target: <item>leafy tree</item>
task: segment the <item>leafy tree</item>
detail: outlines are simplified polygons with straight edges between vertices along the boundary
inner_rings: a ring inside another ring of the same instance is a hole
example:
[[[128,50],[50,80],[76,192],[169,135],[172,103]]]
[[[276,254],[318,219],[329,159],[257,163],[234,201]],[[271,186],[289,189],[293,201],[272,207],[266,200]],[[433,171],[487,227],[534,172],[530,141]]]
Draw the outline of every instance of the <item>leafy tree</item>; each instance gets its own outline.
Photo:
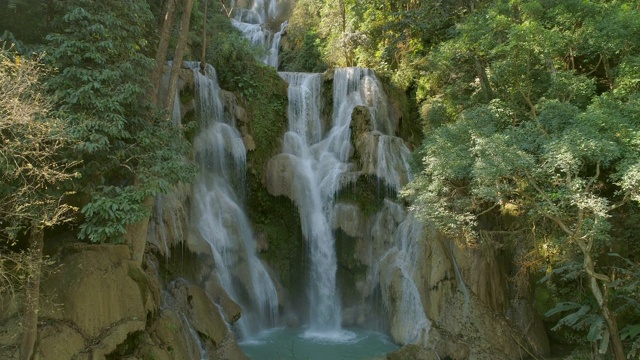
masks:
[[[181,159],[188,149],[178,129],[165,119],[151,103],[152,91],[150,80],[154,63],[146,54],[151,51],[147,39],[151,38],[153,18],[147,3],[141,0],[123,2],[113,1],[70,0],[62,3],[62,16],[55,21],[56,32],[48,36],[48,60],[61,71],[49,79],[48,86],[57,98],[57,115],[72,125],[77,145],[66,155],[69,160],[83,159],[83,164],[78,168],[83,180],[72,185],[87,201],[80,198],[84,220],[80,227],[80,236],[93,242],[122,241],[128,225],[135,223],[148,215],[149,209],[145,200],[160,192],[169,190],[176,181],[188,179],[192,171]]]
[[[493,231],[511,230],[487,219],[505,213],[516,216],[521,224],[536,229],[537,234],[555,240],[566,254],[579,254],[580,265],[599,313],[599,322],[590,322],[589,340],[601,340],[603,352],[610,338],[616,360],[626,358],[611,302],[616,283],[606,267],[598,266],[598,259],[612,243],[612,217],[623,211],[623,206],[637,206],[640,187],[640,152],[638,140],[640,125],[638,73],[634,54],[640,44],[637,40],[640,28],[638,8],[630,2],[497,1],[482,9],[477,9],[458,24],[456,36],[440,44],[426,60],[431,66],[418,90],[428,100],[424,115],[430,127],[441,125],[428,136],[418,154],[422,161],[422,171],[404,192],[421,215],[444,231],[474,243]]]

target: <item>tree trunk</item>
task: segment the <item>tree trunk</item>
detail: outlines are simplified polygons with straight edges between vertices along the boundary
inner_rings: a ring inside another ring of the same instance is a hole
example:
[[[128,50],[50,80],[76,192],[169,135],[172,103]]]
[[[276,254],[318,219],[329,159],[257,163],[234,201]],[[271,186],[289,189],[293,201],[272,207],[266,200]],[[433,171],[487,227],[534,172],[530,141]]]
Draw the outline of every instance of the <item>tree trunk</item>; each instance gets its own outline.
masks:
[[[202,74],[205,74],[206,57],[207,39],[206,34],[207,36],[207,10],[208,0],[204,0],[204,14],[203,18],[202,41],[202,51],[201,56],[200,69]]]
[[[594,263],[588,248],[586,244],[578,242],[578,244],[582,251],[584,258],[583,267],[588,275],[589,279],[590,288],[600,308],[600,311],[607,325],[609,331],[612,349],[616,360],[627,360],[619,333],[617,324],[614,313],[612,314],[607,304],[607,298],[603,293],[598,282],[599,278],[603,283],[603,286],[608,286],[608,283],[601,278],[605,276],[595,272]]]
[[[25,292],[24,307],[23,332],[20,350],[20,360],[30,360],[33,356],[35,344],[37,337],[37,329],[39,305],[39,296],[41,272],[43,241],[43,231],[37,225],[33,224],[30,233],[30,240],[29,259],[31,260],[28,266],[28,277]]]
[[[175,94],[179,72],[186,49],[191,13],[194,2],[194,0],[184,0],[184,6],[179,35],[170,75],[168,90],[166,95],[165,108],[170,112],[174,111],[173,110],[175,99]]]
[[[155,60],[156,62],[156,68],[152,79],[153,87],[153,103],[159,106],[163,105],[158,101],[161,101],[160,97],[158,93],[166,59],[169,42],[170,42],[173,25],[173,21],[176,9],[175,4],[176,0],[166,0],[165,6],[161,23],[160,38]]]
[[[474,55],[474,60],[476,71],[482,87],[486,94],[487,100],[493,99],[493,93],[489,79],[486,72],[485,67],[482,62],[477,55]]]

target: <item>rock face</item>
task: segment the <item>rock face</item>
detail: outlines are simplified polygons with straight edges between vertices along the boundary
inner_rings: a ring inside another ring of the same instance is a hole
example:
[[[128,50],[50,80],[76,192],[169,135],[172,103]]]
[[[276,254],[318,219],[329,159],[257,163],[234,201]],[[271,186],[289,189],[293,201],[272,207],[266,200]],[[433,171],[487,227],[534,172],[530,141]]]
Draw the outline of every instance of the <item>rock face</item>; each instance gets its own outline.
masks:
[[[240,317],[240,309],[227,298],[221,295],[222,289],[217,289],[217,298],[208,294],[204,289],[185,280],[177,280],[166,286],[167,290],[163,291],[155,255],[147,254],[143,268],[131,260],[129,248],[124,245],[75,245],[62,250],[60,270],[43,281],[40,320],[45,325],[40,327],[37,350],[40,359],[116,359],[128,357],[163,359],[246,359],[214,301],[219,300],[233,322]],[[156,246],[149,242],[150,247],[158,256],[165,256]],[[172,238],[167,241],[177,243],[180,239]],[[173,260],[169,256],[167,264]]]
[[[129,258],[129,247],[122,245],[105,246],[101,245],[90,245],[74,248],[79,252],[71,254],[62,260],[61,271],[42,285],[45,296],[51,300],[44,303],[40,316],[53,319],[71,321],[82,335],[90,339],[105,337],[103,331],[121,323],[131,323],[137,326],[127,325],[133,331],[143,330],[147,313],[155,311],[155,304],[147,283],[151,281]],[[54,304],[61,304],[61,308],[57,309]],[[60,292],[60,288],[66,291]]]

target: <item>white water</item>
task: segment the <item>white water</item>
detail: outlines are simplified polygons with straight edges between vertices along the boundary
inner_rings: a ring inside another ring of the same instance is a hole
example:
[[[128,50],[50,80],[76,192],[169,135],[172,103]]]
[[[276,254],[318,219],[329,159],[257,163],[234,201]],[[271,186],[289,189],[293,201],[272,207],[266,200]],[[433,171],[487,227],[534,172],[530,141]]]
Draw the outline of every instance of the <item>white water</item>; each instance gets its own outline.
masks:
[[[310,312],[309,317],[310,323],[307,334],[314,337],[337,338],[344,336],[340,331],[341,325],[341,309],[336,282],[337,260],[334,246],[335,240],[330,221],[333,207],[333,197],[338,188],[340,176],[350,167],[341,156],[340,149],[332,146],[334,137],[339,135],[337,130],[322,140],[322,129],[320,117],[320,107],[322,74],[282,73],[281,75],[289,84],[289,131],[284,135],[283,152],[291,156],[295,175],[294,196],[298,206],[303,234],[307,242],[310,260],[310,281],[308,291]]]
[[[354,150],[352,143],[350,127],[353,109],[358,106],[366,106],[371,116],[376,151],[374,153],[375,175],[391,189],[397,191],[410,179],[407,162],[409,151],[401,139],[392,135],[396,127],[389,113],[389,105],[379,81],[372,70],[359,68],[336,69],[334,74],[333,115],[330,129],[322,129],[321,110],[322,74],[280,73],[289,84],[289,131],[284,135],[283,150],[292,160],[295,175],[294,198],[299,210],[304,235],[308,244],[311,274],[308,292],[310,304],[310,323],[306,334],[311,337],[334,338],[344,337],[345,333],[340,331],[341,315],[339,292],[336,288],[336,274],[337,266],[334,235],[332,229],[334,218],[334,196],[343,187],[354,180],[355,164],[349,162]],[[410,343],[418,338],[429,325],[423,310],[419,294],[413,280],[415,265],[406,262],[415,259],[410,257],[410,244],[419,241],[421,232],[415,229],[417,222],[412,221],[398,225],[396,239],[392,245],[395,252],[393,256],[395,267],[389,271],[401,271],[404,279],[401,300],[396,305],[386,301],[388,306],[398,305],[401,309],[392,313],[407,331],[397,337]],[[403,220],[404,212],[400,205],[389,202],[399,209],[398,224]],[[380,281],[380,287],[391,286],[390,281]]]
[[[250,40],[254,46],[264,50],[265,54],[262,60],[265,64],[278,68],[279,60],[278,51],[281,37],[287,25],[286,20],[279,25],[275,24],[279,15],[277,0],[254,0],[252,7],[247,9],[241,8],[236,8],[236,2],[232,0],[232,6],[235,12],[235,16],[232,20],[232,24],[242,32],[246,38]],[[277,28],[280,30],[274,31],[268,27]]]
[[[373,272],[373,285],[380,287],[383,305],[389,314],[391,332],[395,340],[403,344],[418,343],[426,343],[427,338],[431,324],[425,313],[420,294],[417,285],[420,280],[420,275],[418,269],[420,255],[425,253],[421,242],[424,236],[424,226],[416,219],[411,212],[406,213],[401,205],[386,200],[383,210],[377,215],[372,231],[380,233],[387,233],[382,227],[388,226],[389,221],[385,217],[391,217],[401,221],[393,231],[393,239],[387,250],[374,265]]]
[[[189,338],[186,338],[187,345],[191,345],[189,350],[191,354],[198,353],[201,360],[205,360],[210,359],[208,355],[197,332],[193,328],[185,315],[181,313],[181,318],[184,326],[188,328],[189,332],[192,341],[189,341]],[[186,337],[186,332],[184,336]]]
[[[238,195],[245,188],[243,183],[246,164],[246,152],[241,136],[233,123],[225,119],[215,72],[211,66],[206,67],[206,76],[199,73],[199,63],[186,63],[193,69],[196,86],[198,113],[203,129],[194,141],[195,157],[200,167],[200,171],[193,188],[194,198],[193,224],[200,234],[210,245],[220,283],[232,299],[242,306],[243,312],[238,324],[240,336],[249,337],[263,329],[273,326],[277,320],[279,303],[276,288],[265,267],[257,257],[254,236]]]

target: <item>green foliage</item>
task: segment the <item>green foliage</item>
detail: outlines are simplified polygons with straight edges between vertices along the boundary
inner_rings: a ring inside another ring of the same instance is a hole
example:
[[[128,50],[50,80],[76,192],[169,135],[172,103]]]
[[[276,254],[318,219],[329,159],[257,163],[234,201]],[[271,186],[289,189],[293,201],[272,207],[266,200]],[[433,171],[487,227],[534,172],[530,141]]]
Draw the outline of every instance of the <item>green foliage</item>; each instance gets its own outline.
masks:
[[[303,34],[294,34],[290,29],[289,31],[281,44],[283,49],[281,51],[280,56],[281,70],[295,72],[323,72],[328,69],[328,64],[323,60],[322,53],[322,41],[315,30],[308,31]]]
[[[55,22],[57,31],[48,36],[48,60],[60,70],[47,84],[58,101],[56,114],[74,127],[73,135],[77,142],[75,148],[66,154],[68,159],[83,158],[83,165],[78,168],[83,180],[70,186],[91,199],[83,205],[84,222],[81,226],[80,237],[96,242],[121,241],[127,225],[146,215],[142,202],[145,198],[167,190],[177,181],[188,180],[193,172],[183,161],[182,157],[188,149],[178,130],[170,125],[149,102],[148,97],[151,91],[149,79],[154,62],[144,52],[150,50],[146,39],[150,38],[153,18],[145,1],[137,0],[131,2],[74,0],[63,3],[61,15]]]
[[[550,274],[562,278],[563,286],[575,288],[585,279],[586,259],[601,259],[609,247],[620,245],[613,219],[636,208],[640,187],[639,98],[635,53],[640,45],[636,34],[640,24],[640,9],[631,2],[605,1],[495,1],[464,16],[457,25],[455,34],[436,45],[423,59],[430,65],[417,85],[417,99],[424,101],[422,113],[425,129],[430,132],[417,154],[421,161],[420,172],[404,191],[404,195],[423,218],[434,223],[445,232],[473,243],[482,240],[478,233],[502,229],[499,221],[483,221],[507,212],[516,215],[523,227],[533,229],[547,250]],[[556,292],[555,297],[570,299],[548,314],[572,310],[557,323],[582,331],[588,341],[602,340],[601,345],[606,348],[608,326],[601,315],[594,313],[600,307],[591,296],[578,296]],[[622,298],[621,294],[637,287],[638,273],[629,273],[630,266],[609,259],[598,261],[594,271],[598,274],[609,306],[636,319],[640,313],[629,309],[631,297]],[[624,279],[631,284],[627,288],[622,282],[610,281],[611,265],[626,269]]]

